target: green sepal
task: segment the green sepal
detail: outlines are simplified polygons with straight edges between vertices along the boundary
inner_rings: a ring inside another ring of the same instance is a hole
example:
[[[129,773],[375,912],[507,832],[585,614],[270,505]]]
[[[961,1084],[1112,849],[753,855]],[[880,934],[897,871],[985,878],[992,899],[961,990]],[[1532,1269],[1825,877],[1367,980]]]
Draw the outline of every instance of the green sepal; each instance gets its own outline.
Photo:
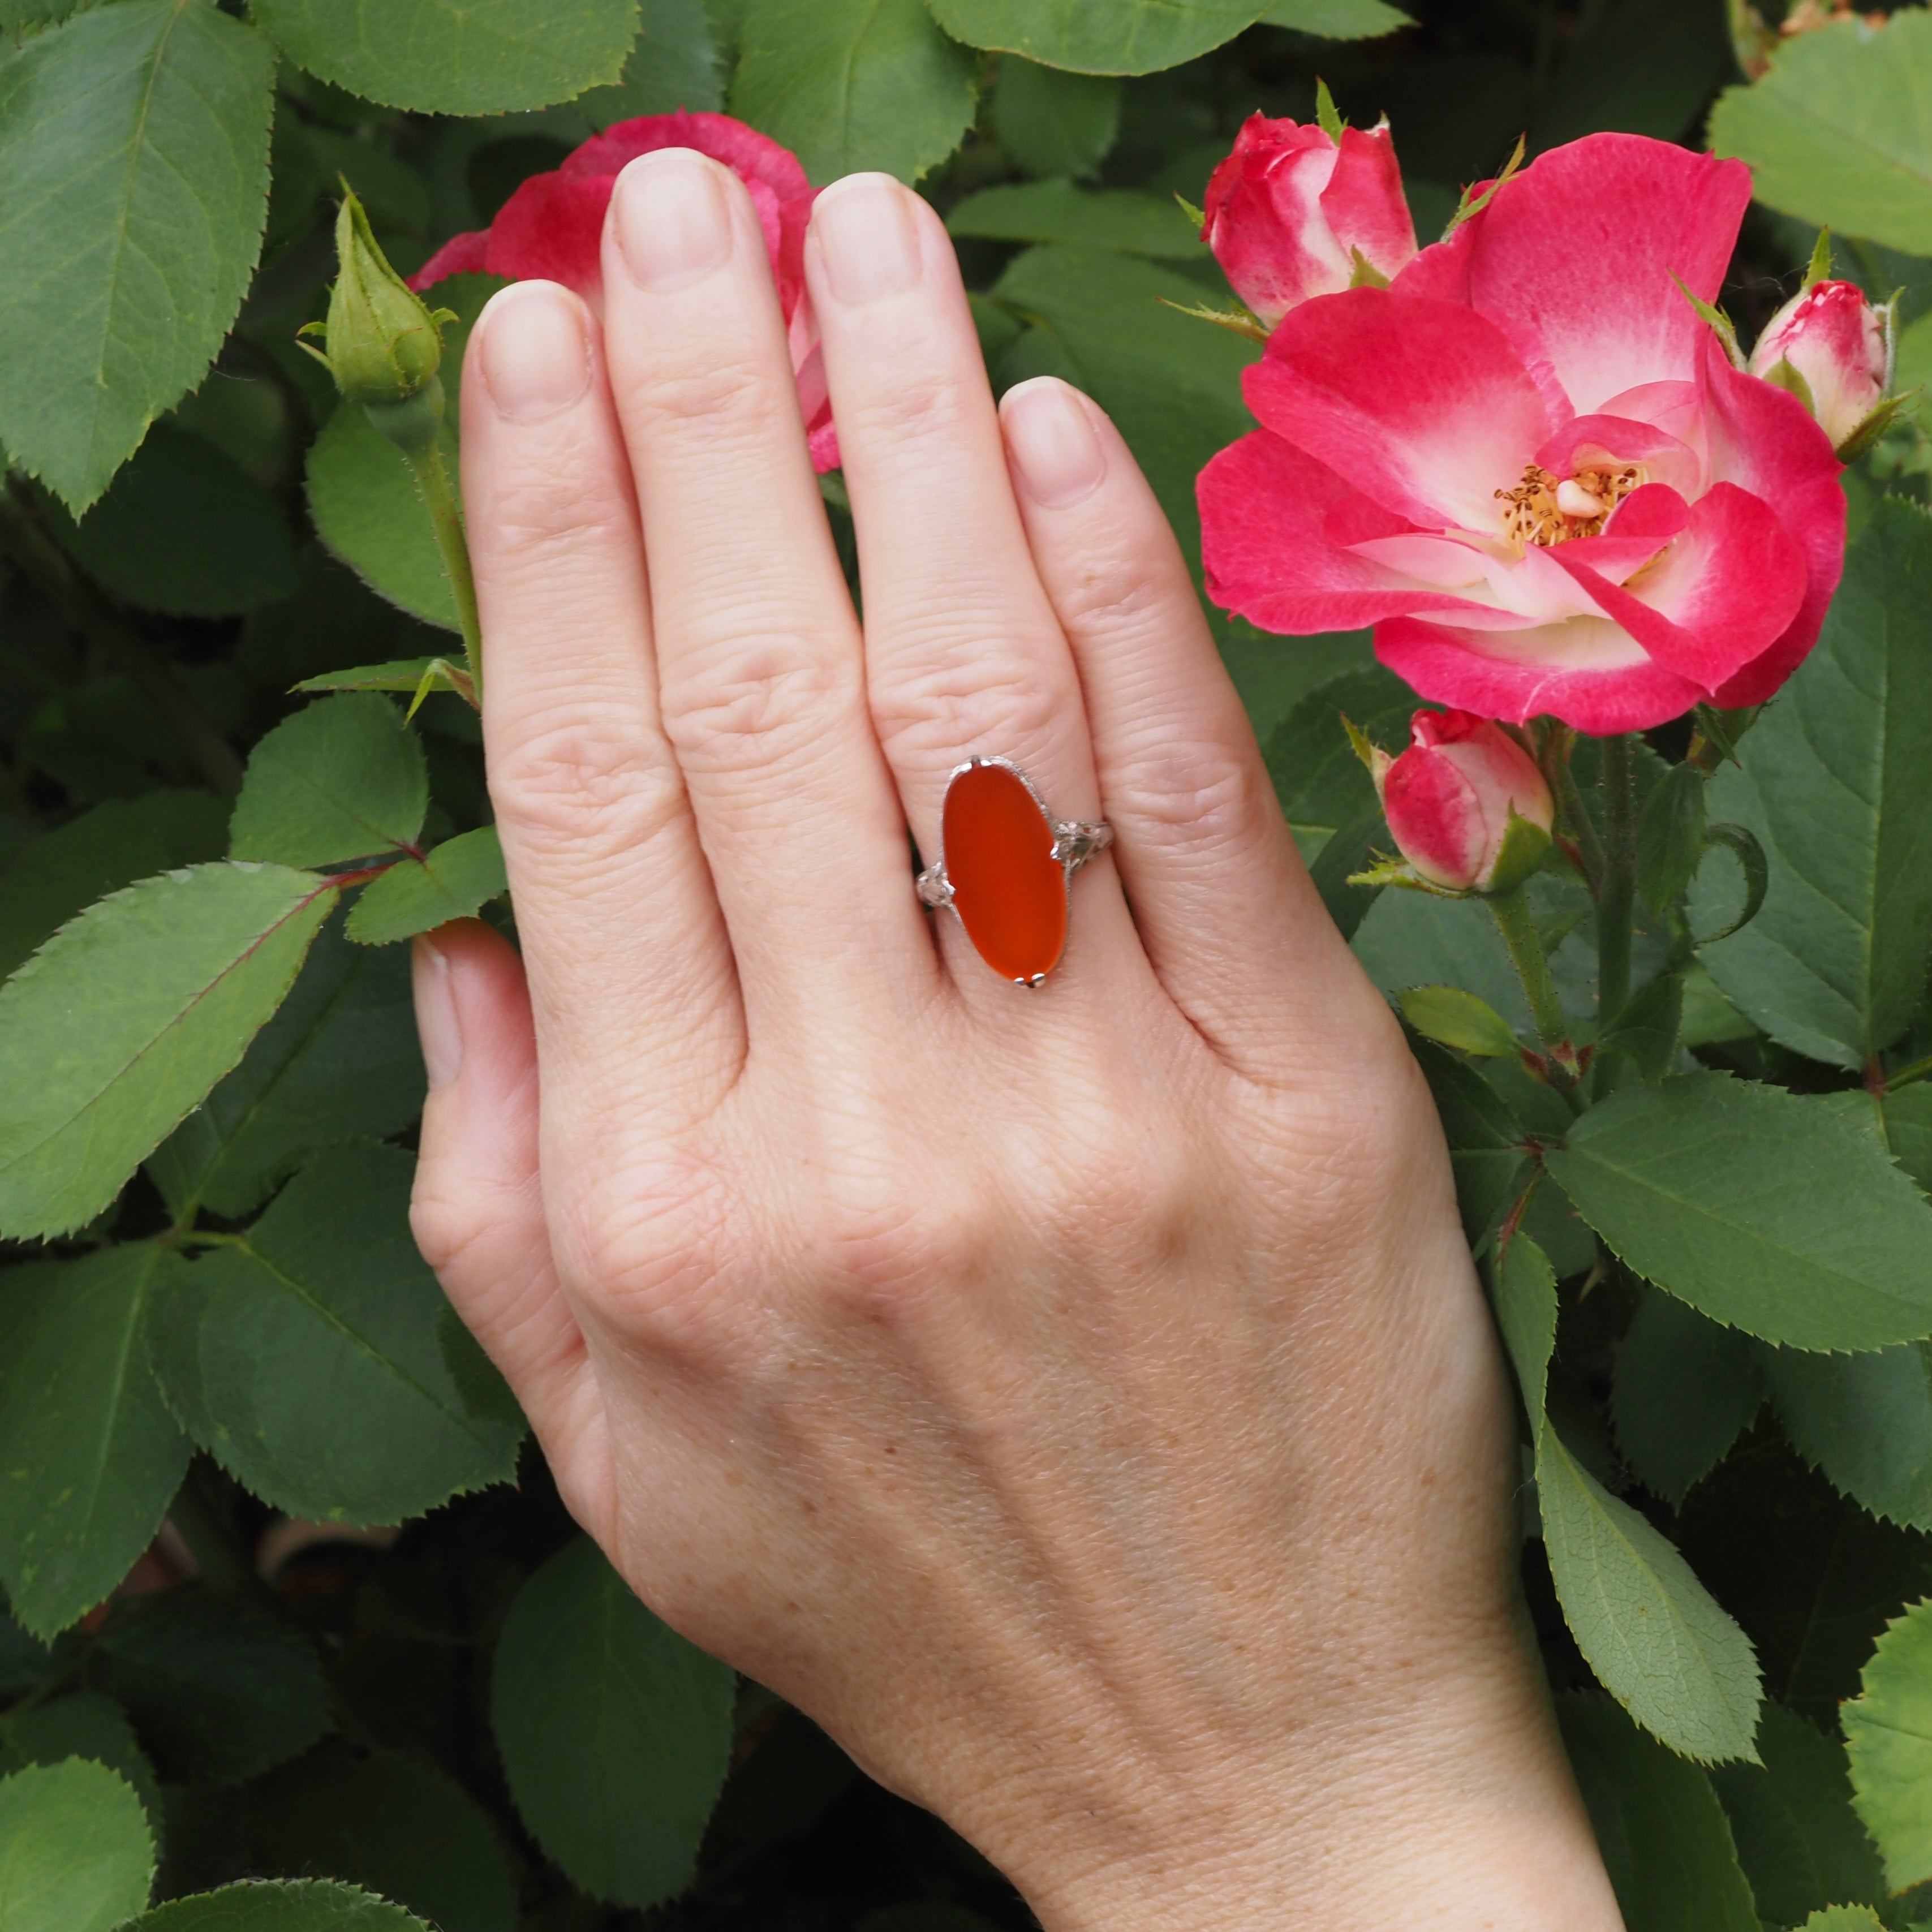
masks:
[[[1700,318],[1715,332],[1734,367],[1742,370],[1748,367],[1748,359],[1741,347],[1734,323],[1723,308],[1700,297],[1680,278],[1673,275],[1681,292]]]
[[[1886,432],[1902,417],[1916,412],[1922,388],[1917,388],[1880,402],[1834,452],[1841,462],[1850,464],[1868,452]]]
[[[1522,165],[1526,153],[1526,134],[1520,134],[1514,150],[1500,172],[1479,194],[1472,188],[1464,189],[1456,211],[1444,230],[1442,239],[1447,240],[1462,224],[1481,212]]]
[[[1325,81],[1318,77],[1316,82],[1316,108],[1318,124],[1324,131],[1338,147],[1348,124],[1340,115]]]
[[[1163,296],[1156,298],[1161,305],[1196,320],[1206,322],[1257,341],[1266,343],[1270,332],[1244,304],[1226,309],[1216,309],[1204,304],[1180,304]]]
[[[1772,368],[1763,372],[1761,379],[1793,394],[1815,418],[1816,412],[1814,394],[1807,380],[1786,357],[1781,357]]]
[[[1353,266],[1349,286],[1352,289],[1366,286],[1384,289],[1390,286],[1390,279],[1368,260],[1358,247],[1351,250]]]
[[[1206,218],[1204,208],[1191,202],[1177,191],[1173,198],[1192,224],[1198,235],[1204,232]]]
[[[1361,872],[1350,874],[1346,883],[1353,886],[1377,887],[1396,886],[1446,898],[1462,899],[1477,896],[1474,893],[1443,887],[1423,878],[1405,859],[1376,854],[1374,864]]]
[[[1553,844],[1550,831],[1519,814],[1512,804],[1505,834],[1486,884],[1480,889],[1484,896],[1494,896],[1516,891],[1540,867]]]
[[[1831,278],[1833,269],[1833,253],[1831,243],[1831,230],[1826,226],[1821,228],[1806,271],[1801,289],[1802,292]]]

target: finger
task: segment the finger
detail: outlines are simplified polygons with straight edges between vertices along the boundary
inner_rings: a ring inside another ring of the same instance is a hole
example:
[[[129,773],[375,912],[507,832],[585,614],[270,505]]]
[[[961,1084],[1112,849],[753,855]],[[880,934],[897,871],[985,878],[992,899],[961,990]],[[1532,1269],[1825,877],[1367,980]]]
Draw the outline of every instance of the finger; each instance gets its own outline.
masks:
[[[423,1118],[411,1217],[416,1240],[454,1306],[510,1384],[555,1466],[580,1458],[599,1411],[583,1336],[560,1287],[550,1253],[538,1177],[536,1045],[521,963],[508,942],[478,920],[456,921],[416,941],[413,965],[416,1012],[430,1088]]]
[[[490,787],[518,914],[550,1097],[560,1122],[608,1120],[616,1100],[662,1114],[709,1106],[742,1060],[742,1036],[730,954],[680,772],[660,722],[651,662],[646,587],[630,474],[602,367],[596,325],[577,297],[553,284],[526,281],[494,297],[472,336],[464,396],[463,464],[466,511],[485,639],[485,725]]]
[[[933,848],[948,773],[970,754],[1007,756],[1024,767],[1061,818],[1092,818],[1099,806],[1075,666],[1036,573],[1015,504],[982,358],[950,239],[930,208],[888,176],[848,176],[818,197],[806,254],[856,532],[865,590],[867,676],[872,716],[922,848]]]
[[[1210,1040],[1238,1059],[1259,1054],[1272,1066],[1286,1032],[1300,1042],[1332,1033],[1335,999],[1360,994],[1364,983],[1300,862],[1241,703],[1214,647],[1180,552],[1163,513],[1116,429],[1093,402],[1056,378],[1037,378],[1008,391],[1000,410],[1018,500],[1037,569],[1077,660],[1118,864],[1148,955],[1171,995]]]
[[[605,329],[616,398],[639,487],[664,725],[682,770],[736,956],[752,1036],[765,1024],[816,1031],[832,1012],[866,1011],[937,976],[910,890],[904,822],[866,718],[857,627],[808,459],[782,320],[759,221],[746,190],[728,170],[688,151],[671,148],[634,160],[619,178],[604,241]]]

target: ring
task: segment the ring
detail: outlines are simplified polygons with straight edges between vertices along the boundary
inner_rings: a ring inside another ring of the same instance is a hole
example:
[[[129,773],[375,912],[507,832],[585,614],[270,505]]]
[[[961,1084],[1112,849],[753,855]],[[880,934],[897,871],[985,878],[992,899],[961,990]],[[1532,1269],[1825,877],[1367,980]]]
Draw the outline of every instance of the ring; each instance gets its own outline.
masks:
[[[1029,988],[1037,988],[1062,956],[1067,934],[1072,876],[1113,842],[1113,829],[1104,821],[1063,821],[1055,819],[1024,772],[1010,759],[974,757],[950,772],[942,810],[940,855],[916,878],[918,898],[929,910],[952,907],[982,960],[1002,976]]]

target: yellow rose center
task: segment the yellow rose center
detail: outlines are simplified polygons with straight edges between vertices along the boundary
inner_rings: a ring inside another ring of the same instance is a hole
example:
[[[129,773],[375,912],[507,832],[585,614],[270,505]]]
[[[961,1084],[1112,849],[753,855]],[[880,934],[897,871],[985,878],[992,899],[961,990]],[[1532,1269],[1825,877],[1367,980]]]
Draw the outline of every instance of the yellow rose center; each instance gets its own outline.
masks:
[[[1546,548],[1577,538],[1599,535],[1616,506],[1641,484],[1643,478],[1638,465],[1593,465],[1580,468],[1567,480],[1534,463],[1526,466],[1521,481],[1514,488],[1496,490],[1495,496],[1503,506],[1503,531],[1519,550],[1530,544]]]

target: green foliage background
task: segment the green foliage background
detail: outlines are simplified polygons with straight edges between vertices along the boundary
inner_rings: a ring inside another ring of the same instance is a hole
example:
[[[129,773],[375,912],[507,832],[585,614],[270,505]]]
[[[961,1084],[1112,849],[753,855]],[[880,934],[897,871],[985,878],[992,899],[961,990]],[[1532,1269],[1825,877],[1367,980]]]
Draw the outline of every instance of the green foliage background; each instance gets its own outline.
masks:
[[[1725,300],[1748,338],[1791,292],[1824,223],[1848,274],[1902,301],[1901,387],[1932,370],[1932,20],[1919,6],[1781,39],[1719,0],[0,0],[0,1927],[320,1932],[655,1926],[964,1932],[1028,1922],[1004,1881],[935,1821],[872,1786],[806,1720],[682,1642],[636,1603],[564,1515],[512,1400],[416,1256],[405,1216],[422,1082],[401,940],[464,911],[510,925],[473,713],[444,676],[407,724],[402,698],[454,643],[454,604],[403,463],[293,342],[326,303],[328,195],[346,178],[405,271],[612,120],[680,107],[730,110],[796,150],[815,182],[875,166],[919,183],[956,237],[994,384],[1062,373],[1113,412],[1192,552],[1195,472],[1249,425],[1238,384],[1253,344],[1179,312],[1226,296],[1184,213],[1250,111],[1312,118],[1318,74],[1358,123],[1390,115],[1424,241],[1526,132],[1532,153],[1602,128],[1710,145],[1752,162],[1760,193]],[[1635,994],[1598,1017],[1590,897],[1556,872],[1532,884],[1539,938],[1570,1016],[1617,1074],[1580,1120],[1516,1054],[1531,1016],[1484,908],[1346,884],[1387,832],[1337,715],[1399,742],[1412,700],[1355,634],[1281,641],[1215,620],[1292,823],[1337,921],[1416,1030],[1522,1395],[1526,1586],[1568,1742],[1633,1932],[1904,1925],[1932,1912],[1932,456],[1907,421],[1846,477],[1856,542],[1819,650],[1706,788],[1672,728],[1636,749]],[[1594,838],[1621,777],[1586,744],[1572,810]],[[452,359],[494,284],[451,283]],[[841,487],[827,479],[826,512],[852,555]]]

